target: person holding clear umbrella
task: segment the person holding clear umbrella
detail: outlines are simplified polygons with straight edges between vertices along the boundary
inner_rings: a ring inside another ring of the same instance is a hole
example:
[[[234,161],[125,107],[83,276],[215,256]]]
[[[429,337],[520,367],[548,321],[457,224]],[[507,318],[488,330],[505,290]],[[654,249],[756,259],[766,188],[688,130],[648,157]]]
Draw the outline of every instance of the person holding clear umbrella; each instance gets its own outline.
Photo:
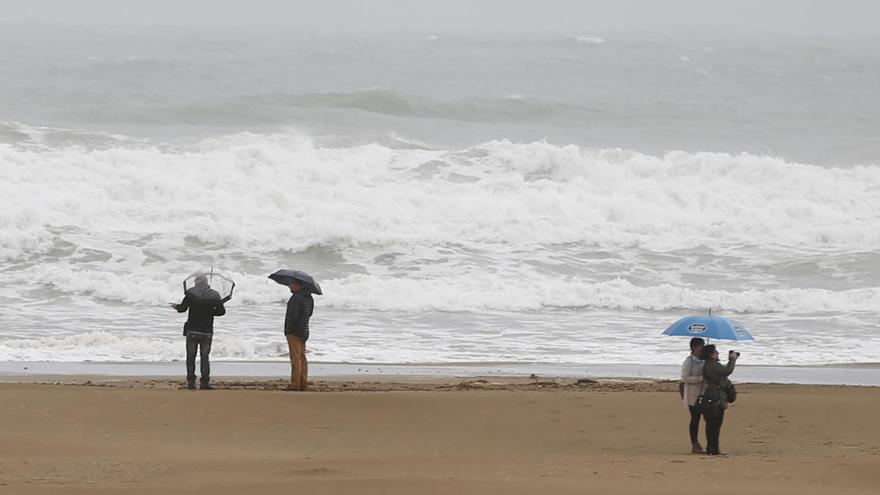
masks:
[[[179,303],[171,306],[180,313],[188,312],[188,318],[184,325],[183,333],[186,338],[186,352],[187,388],[191,390],[196,388],[195,360],[198,352],[200,359],[200,390],[211,390],[210,379],[210,355],[213,336],[214,317],[225,315],[226,311],[224,304],[231,296],[231,287],[227,297],[223,298],[218,291],[213,289],[209,283],[209,277],[214,278],[213,270],[211,274],[201,273],[196,273],[187,278],[184,282],[184,299]]]

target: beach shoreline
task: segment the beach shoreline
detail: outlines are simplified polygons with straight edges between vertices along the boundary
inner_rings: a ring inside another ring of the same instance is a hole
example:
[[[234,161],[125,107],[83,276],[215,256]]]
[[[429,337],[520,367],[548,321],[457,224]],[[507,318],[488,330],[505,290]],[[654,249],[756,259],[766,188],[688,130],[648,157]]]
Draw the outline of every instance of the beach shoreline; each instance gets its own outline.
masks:
[[[360,377],[385,380],[398,379],[402,377],[431,379],[489,377],[511,378],[532,376],[569,379],[610,379],[677,380],[680,373],[679,365],[605,364],[582,364],[576,365],[537,363],[466,363],[420,364],[328,363],[310,362],[310,377],[317,379],[332,379],[342,377]],[[13,362],[0,362],[0,382],[29,382],[40,376],[74,377],[79,376],[110,377],[182,377],[184,373],[184,362],[73,363],[51,362]],[[800,366],[753,366],[739,364],[735,376],[736,381],[752,383],[779,383],[813,385],[841,385],[880,386],[880,366],[870,364],[854,365]],[[289,376],[290,364],[286,361],[212,361],[212,375],[216,378],[273,378]]]
[[[625,377],[583,378],[540,376],[490,376],[444,377],[417,375],[394,375],[374,376],[355,374],[309,379],[307,393],[366,392],[464,392],[468,391],[491,392],[627,392],[679,393],[679,380]],[[8,378],[0,380],[0,386],[23,385],[84,388],[137,389],[158,391],[187,390],[185,379],[161,376],[59,375],[30,375],[17,379]],[[225,376],[211,379],[212,391],[288,392],[289,377]],[[880,388],[871,386],[828,384],[804,384],[736,382],[738,389],[767,392],[777,391],[864,390],[871,394]]]

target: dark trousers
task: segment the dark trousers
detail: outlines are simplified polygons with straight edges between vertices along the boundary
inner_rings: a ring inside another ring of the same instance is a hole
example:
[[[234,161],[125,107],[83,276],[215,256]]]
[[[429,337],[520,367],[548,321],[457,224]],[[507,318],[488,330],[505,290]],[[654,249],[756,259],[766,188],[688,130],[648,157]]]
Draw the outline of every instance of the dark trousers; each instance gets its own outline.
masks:
[[[698,443],[698,435],[699,425],[701,414],[696,406],[688,406],[690,413],[689,433],[690,437],[691,443],[694,444]]]
[[[713,418],[705,418],[706,426],[707,446],[706,450],[708,454],[720,454],[719,443],[720,432],[724,417],[724,409],[721,409],[717,417]]]
[[[210,361],[209,356],[211,349],[212,339],[212,335],[208,334],[194,333],[187,333],[186,342],[186,354],[187,382],[194,383],[196,378],[195,371],[195,363],[197,351],[200,353],[201,384],[208,384],[210,377]]]

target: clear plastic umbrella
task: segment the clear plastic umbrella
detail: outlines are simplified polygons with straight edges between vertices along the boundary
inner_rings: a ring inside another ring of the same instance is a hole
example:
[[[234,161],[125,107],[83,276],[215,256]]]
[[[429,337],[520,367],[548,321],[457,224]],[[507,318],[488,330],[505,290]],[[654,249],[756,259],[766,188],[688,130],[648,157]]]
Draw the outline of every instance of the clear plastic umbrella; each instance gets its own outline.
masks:
[[[225,302],[231,299],[234,290],[235,284],[232,278],[212,268],[195,271],[183,281],[183,286],[185,294],[202,301],[214,301]]]

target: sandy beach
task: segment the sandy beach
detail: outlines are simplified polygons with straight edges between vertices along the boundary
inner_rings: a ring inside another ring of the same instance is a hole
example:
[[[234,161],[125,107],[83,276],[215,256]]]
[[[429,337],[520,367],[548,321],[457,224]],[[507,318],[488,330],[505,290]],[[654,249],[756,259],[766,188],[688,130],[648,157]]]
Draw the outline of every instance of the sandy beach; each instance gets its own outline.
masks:
[[[382,382],[343,378],[316,382],[309,393],[280,392],[281,381],[230,379],[218,381],[219,391],[179,391],[179,384],[165,379],[91,379],[67,377],[63,384],[0,383],[0,493],[267,494],[296,492],[320,494],[475,493],[496,494],[539,493],[678,494],[708,482],[713,493],[827,494],[832,493],[874,494],[880,481],[880,430],[874,423],[880,415],[880,388],[782,385],[740,385],[741,397],[728,413],[720,445],[729,456],[721,459],[689,455],[685,415],[672,382],[628,381],[581,381],[570,379],[429,379],[384,377]]]

